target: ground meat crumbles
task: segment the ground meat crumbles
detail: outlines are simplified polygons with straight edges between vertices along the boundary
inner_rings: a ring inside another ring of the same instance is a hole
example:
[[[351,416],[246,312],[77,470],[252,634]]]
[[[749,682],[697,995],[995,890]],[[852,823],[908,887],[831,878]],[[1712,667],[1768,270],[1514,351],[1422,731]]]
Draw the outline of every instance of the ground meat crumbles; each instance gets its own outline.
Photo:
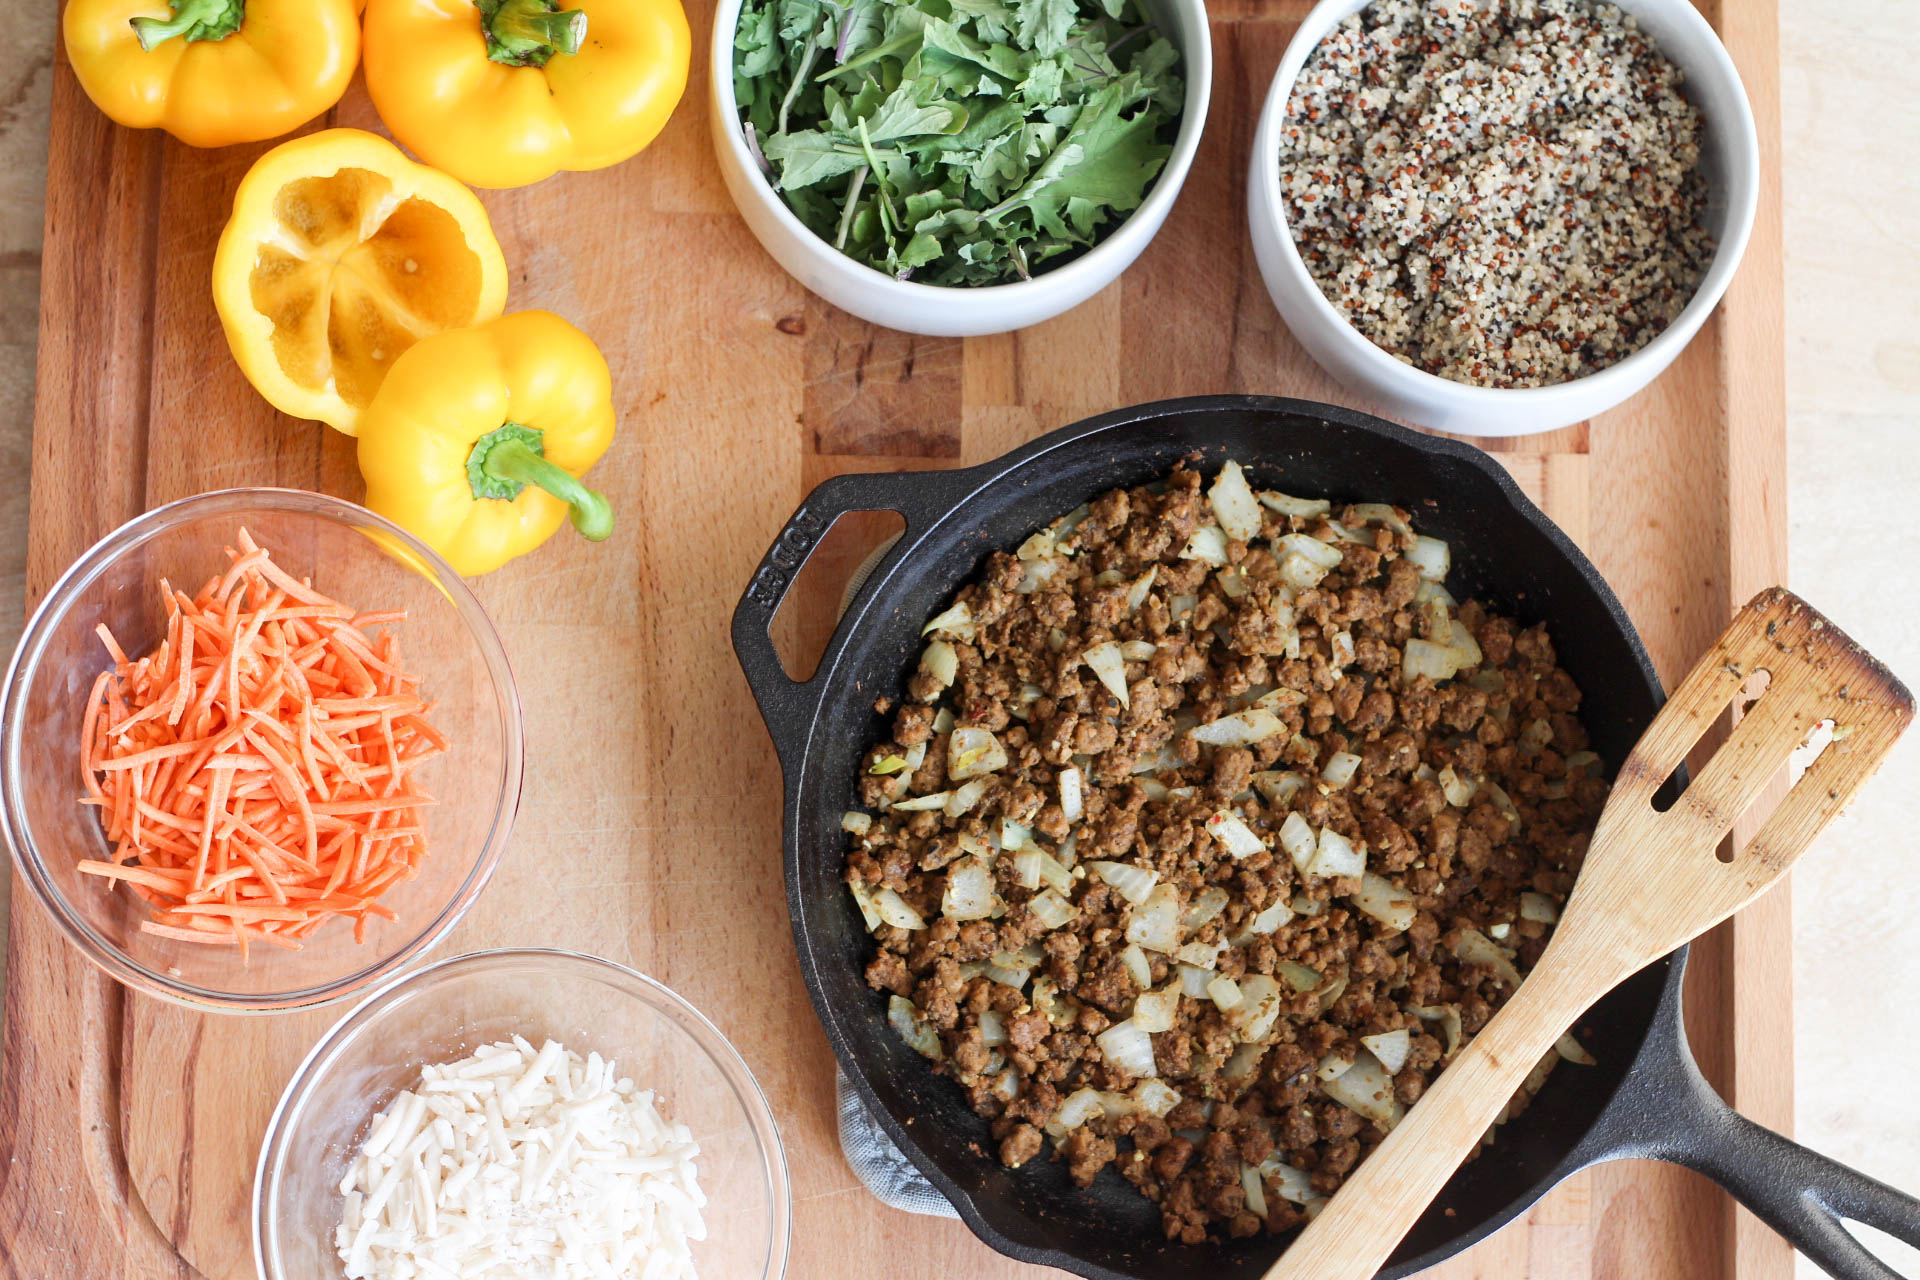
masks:
[[[1499,388],[1546,386],[1591,374],[1630,355],[1668,326],[1690,300],[1713,255],[1713,239],[1699,224],[1707,193],[1698,169],[1701,115],[1681,94],[1682,73],[1616,7],[1580,0],[1378,0],[1336,26],[1309,57],[1291,93],[1279,165],[1287,219],[1304,263],[1325,295],[1365,337],[1407,363],[1454,381]]]
[[[1159,484],[1108,492],[988,565],[927,628],[928,646],[891,715],[892,734],[862,756],[858,809],[848,812],[846,878],[878,944],[866,973],[900,1035],[964,1088],[1010,1167],[1051,1152],[1083,1187],[1110,1167],[1160,1206],[1167,1236],[1185,1241],[1292,1230],[1360,1161],[1537,961],[1581,863],[1607,787],[1577,715],[1581,697],[1546,636],[1446,593],[1447,546],[1414,533],[1401,510],[1254,493],[1231,462],[1211,485],[1183,466]],[[1540,1086],[1551,1053],[1516,1104]]]

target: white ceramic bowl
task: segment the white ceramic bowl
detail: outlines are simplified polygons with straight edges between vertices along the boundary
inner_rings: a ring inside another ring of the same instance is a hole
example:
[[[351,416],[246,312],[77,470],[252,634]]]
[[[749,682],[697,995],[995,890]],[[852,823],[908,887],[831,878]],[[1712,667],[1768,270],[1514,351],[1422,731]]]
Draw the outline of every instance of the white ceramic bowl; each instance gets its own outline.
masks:
[[[1286,221],[1279,176],[1279,134],[1294,83],[1310,53],[1341,20],[1365,7],[1370,0],[1321,0],[1303,20],[1279,65],[1256,129],[1249,179],[1249,217],[1256,258],[1266,286],[1288,328],[1319,364],[1340,381],[1395,416],[1428,427],[1475,436],[1514,436],[1556,429],[1599,414],[1633,396],[1668,366],[1696,333],[1725,292],[1747,244],[1757,208],[1760,172],[1757,135],[1749,103],[1735,66],[1713,30],[1688,0],[1616,0],[1685,74],[1685,91],[1704,116],[1701,166],[1709,188],[1704,220],[1718,248],[1694,297],[1672,324],[1641,349],[1599,373],[1541,388],[1493,389],[1453,382],[1406,365],[1361,335],[1321,293],[1297,251]]]
[[[964,337],[1009,331],[1042,322],[1075,307],[1112,283],[1138,256],[1162,226],[1187,175],[1204,129],[1212,81],[1211,41],[1204,0],[1139,0],[1181,54],[1186,96],[1172,152],[1138,208],[1081,257],[1024,281],[994,286],[950,287],[904,282],[859,263],[816,235],[789,209],[767,181],[744,142],[733,84],[734,37],[742,0],[718,0],[710,59],[710,119],[715,149],[727,188],[748,226],[774,259],[810,290],[844,310],[876,324],[919,334]]]

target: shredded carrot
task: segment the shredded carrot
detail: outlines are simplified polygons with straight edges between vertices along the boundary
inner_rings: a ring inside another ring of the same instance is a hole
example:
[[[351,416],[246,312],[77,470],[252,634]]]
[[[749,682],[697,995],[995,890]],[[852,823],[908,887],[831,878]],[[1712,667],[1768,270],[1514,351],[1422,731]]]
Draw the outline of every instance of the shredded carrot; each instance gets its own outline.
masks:
[[[423,812],[433,801],[414,773],[450,744],[427,720],[434,711],[402,664],[398,636],[366,629],[403,623],[404,610],[354,611],[284,572],[241,528],[227,568],[191,597],[160,583],[168,624],[155,650],[132,660],[105,625],[97,629],[113,665],[92,685],[81,730],[82,803],[99,808],[111,858],[82,860],[78,870],[136,893],[153,911],[142,931],[175,941],[239,947],[244,958],[252,942],[296,949],[332,918],[352,919],[356,941],[364,940],[369,921],[398,918],[376,898],[414,875],[427,851]]]

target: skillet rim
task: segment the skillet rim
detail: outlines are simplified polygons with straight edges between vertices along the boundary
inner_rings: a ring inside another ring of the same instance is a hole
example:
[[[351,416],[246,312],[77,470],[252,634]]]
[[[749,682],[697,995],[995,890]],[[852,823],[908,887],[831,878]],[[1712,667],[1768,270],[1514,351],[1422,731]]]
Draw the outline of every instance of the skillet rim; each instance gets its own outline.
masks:
[[[859,695],[840,676],[846,652],[877,602],[931,535],[959,517],[970,499],[1065,448],[1082,447],[1104,432],[1165,418],[1256,413],[1337,424],[1471,469],[1579,575],[1622,637],[1656,709],[1666,698],[1651,656],[1617,595],[1584,552],[1522,491],[1509,472],[1482,449],[1462,441],[1420,432],[1363,411],[1291,397],[1231,394],[1164,399],[1110,410],[1049,431],[997,457],[966,468],[927,472],[857,473],[901,486],[896,509],[908,526],[848,601],[809,681],[790,683],[805,696],[806,723],[785,741],[769,707],[755,691],[783,768],[782,864],[791,926],[803,983],[841,1075],[851,1084],[864,1107],[912,1164],[951,1204],[973,1235],[1004,1256],[1096,1280],[1134,1280],[1128,1275],[1054,1247],[1016,1239],[997,1229],[975,1202],[973,1192],[955,1182],[922,1150],[911,1128],[897,1121],[878,1096],[838,1020],[842,1011],[825,997],[822,967],[802,910],[801,852],[796,834],[803,779],[808,778],[816,735],[828,704]],[[1380,1280],[1412,1276],[1471,1248],[1513,1221],[1567,1176],[1608,1157],[1610,1113],[1635,1080],[1634,1068],[1666,1033],[1662,1012],[1677,1009],[1687,950],[1684,946],[1655,965],[1668,968],[1648,1011],[1645,1030],[1626,1056],[1629,1066],[1584,1129],[1569,1136],[1563,1157],[1550,1170],[1461,1234],[1412,1258],[1391,1262],[1379,1273]],[[736,653],[744,668],[753,663],[740,641],[743,629],[757,625],[750,584],[732,618]],[[833,477],[812,488],[794,514],[812,509],[820,493],[845,477]],[[918,502],[936,514],[907,510]]]

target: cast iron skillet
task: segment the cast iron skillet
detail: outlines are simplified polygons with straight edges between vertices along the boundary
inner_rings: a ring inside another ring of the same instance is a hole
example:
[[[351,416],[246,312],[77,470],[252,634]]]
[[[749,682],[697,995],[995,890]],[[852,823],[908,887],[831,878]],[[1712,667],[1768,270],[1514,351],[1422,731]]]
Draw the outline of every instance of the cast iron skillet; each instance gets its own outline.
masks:
[[[872,702],[901,688],[921,649],[920,629],[993,549],[1012,549],[1034,530],[1107,488],[1153,480],[1185,457],[1210,470],[1229,456],[1247,467],[1257,487],[1400,505],[1454,550],[1449,586],[1460,598],[1476,597],[1527,623],[1546,620],[1563,664],[1585,692],[1584,720],[1604,761],[1620,762],[1664,698],[1652,665],[1624,611],[1594,567],[1485,454],[1465,444],[1421,435],[1355,411],[1295,400],[1236,396],[1169,401],[1116,411],[1054,432],[994,462],[959,471],[840,476],[817,487],[786,525],[756,572],[733,616],[733,643],[783,763],[786,889],[803,978],[840,1065],[886,1131],[985,1242],[1006,1255],[1100,1280],[1257,1277],[1279,1252],[1273,1239],[1185,1247],[1161,1240],[1157,1211],[1109,1169],[1090,1193],[1073,1189],[1062,1165],[1043,1159],[1009,1172],[993,1156],[986,1123],[887,1026],[882,1002],[861,979],[872,946],[842,881],[841,814],[854,805],[857,759],[884,728]],[[1640,1156],[1684,1164],[1719,1182],[1812,1258],[1844,1280],[1900,1280],[1840,1227],[1841,1217],[1864,1221],[1920,1245],[1920,1202],[1761,1129],[1726,1107],[1697,1070],[1686,1045],[1679,1006],[1684,949],[1637,974],[1579,1023],[1598,1067],[1560,1066],[1528,1112],[1451,1182],[1381,1274],[1407,1277],[1475,1244],[1583,1166]],[[903,515],[907,529],[852,600],[811,681],[790,682],[769,640],[768,625],[802,563],[840,514],[885,509]]]

